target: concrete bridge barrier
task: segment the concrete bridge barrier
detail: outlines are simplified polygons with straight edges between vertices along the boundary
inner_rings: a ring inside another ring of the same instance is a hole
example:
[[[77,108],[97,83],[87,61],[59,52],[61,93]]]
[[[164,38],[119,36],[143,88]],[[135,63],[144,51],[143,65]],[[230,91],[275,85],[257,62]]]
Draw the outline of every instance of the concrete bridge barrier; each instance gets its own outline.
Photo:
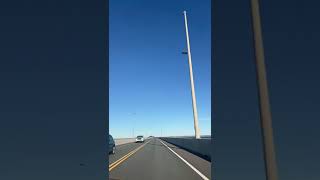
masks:
[[[190,138],[186,138],[168,137],[160,137],[160,139],[172,144],[178,147],[186,150],[205,159],[209,161],[211,161],[211,141],[212,143],[211,138],[204,138],[200,139]]]
[[[115,143],[116,146],[129,143],[135,142],[136,139],[134,138],[121,138],[117,139],[114,139]]]

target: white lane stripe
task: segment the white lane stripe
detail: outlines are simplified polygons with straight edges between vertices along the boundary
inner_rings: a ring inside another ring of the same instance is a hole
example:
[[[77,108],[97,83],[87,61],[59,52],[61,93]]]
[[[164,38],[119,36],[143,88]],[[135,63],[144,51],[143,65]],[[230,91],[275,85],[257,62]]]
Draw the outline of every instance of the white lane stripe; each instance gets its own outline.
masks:
[[[200,176],[201,176],[201,178],[205,180],[209,180],[209,178],[208,178],[204,175],[198,170],[194,167],[188,162],[179,155],[165,144],[166,143],[161,142],[163,141],[159,139],[160,142],[164,145],[172,152],[177,156],[184,162],[192,169]]]

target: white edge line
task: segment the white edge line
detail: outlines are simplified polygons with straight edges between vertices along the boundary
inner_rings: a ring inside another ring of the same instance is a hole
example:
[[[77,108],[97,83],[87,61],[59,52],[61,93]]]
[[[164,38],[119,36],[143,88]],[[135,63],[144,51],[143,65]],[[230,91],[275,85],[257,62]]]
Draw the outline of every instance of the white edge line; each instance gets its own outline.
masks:
[[[208,178],[204,175],[197,169],[194,167],[188,162],[179,155],[165,144],[166,143],[161,142],[163,141],[159,139],[160,142],[164,145],[172,152],[177,156],[184,162],[192,169],[200,176],[203,178],[201,179],[208,180],[210,179]]]

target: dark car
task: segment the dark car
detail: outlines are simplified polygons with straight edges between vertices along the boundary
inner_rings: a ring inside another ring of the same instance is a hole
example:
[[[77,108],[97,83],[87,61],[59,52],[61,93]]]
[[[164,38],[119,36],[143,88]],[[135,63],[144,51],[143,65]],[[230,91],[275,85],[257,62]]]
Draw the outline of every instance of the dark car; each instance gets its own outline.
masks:
[[[113,138],[109,133],[109,155],[110,153],[113,154],[115,153],[115,143]]]

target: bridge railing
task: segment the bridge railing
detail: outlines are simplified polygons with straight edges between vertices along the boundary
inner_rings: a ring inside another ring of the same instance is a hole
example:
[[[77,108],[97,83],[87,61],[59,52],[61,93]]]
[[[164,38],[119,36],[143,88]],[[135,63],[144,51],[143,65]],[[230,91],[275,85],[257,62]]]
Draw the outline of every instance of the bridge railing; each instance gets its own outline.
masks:
[[[115,143],[116,146],[129,143],[135,142],[136,138],[116,138],[118,139],[114,139]]]
[[[207,138],[196,139],[191,137],[160,137],[160,139],[172,144],[180,148],[184,149],[209,161],[211,161],[211,147],[212,139],[207,137]]]

